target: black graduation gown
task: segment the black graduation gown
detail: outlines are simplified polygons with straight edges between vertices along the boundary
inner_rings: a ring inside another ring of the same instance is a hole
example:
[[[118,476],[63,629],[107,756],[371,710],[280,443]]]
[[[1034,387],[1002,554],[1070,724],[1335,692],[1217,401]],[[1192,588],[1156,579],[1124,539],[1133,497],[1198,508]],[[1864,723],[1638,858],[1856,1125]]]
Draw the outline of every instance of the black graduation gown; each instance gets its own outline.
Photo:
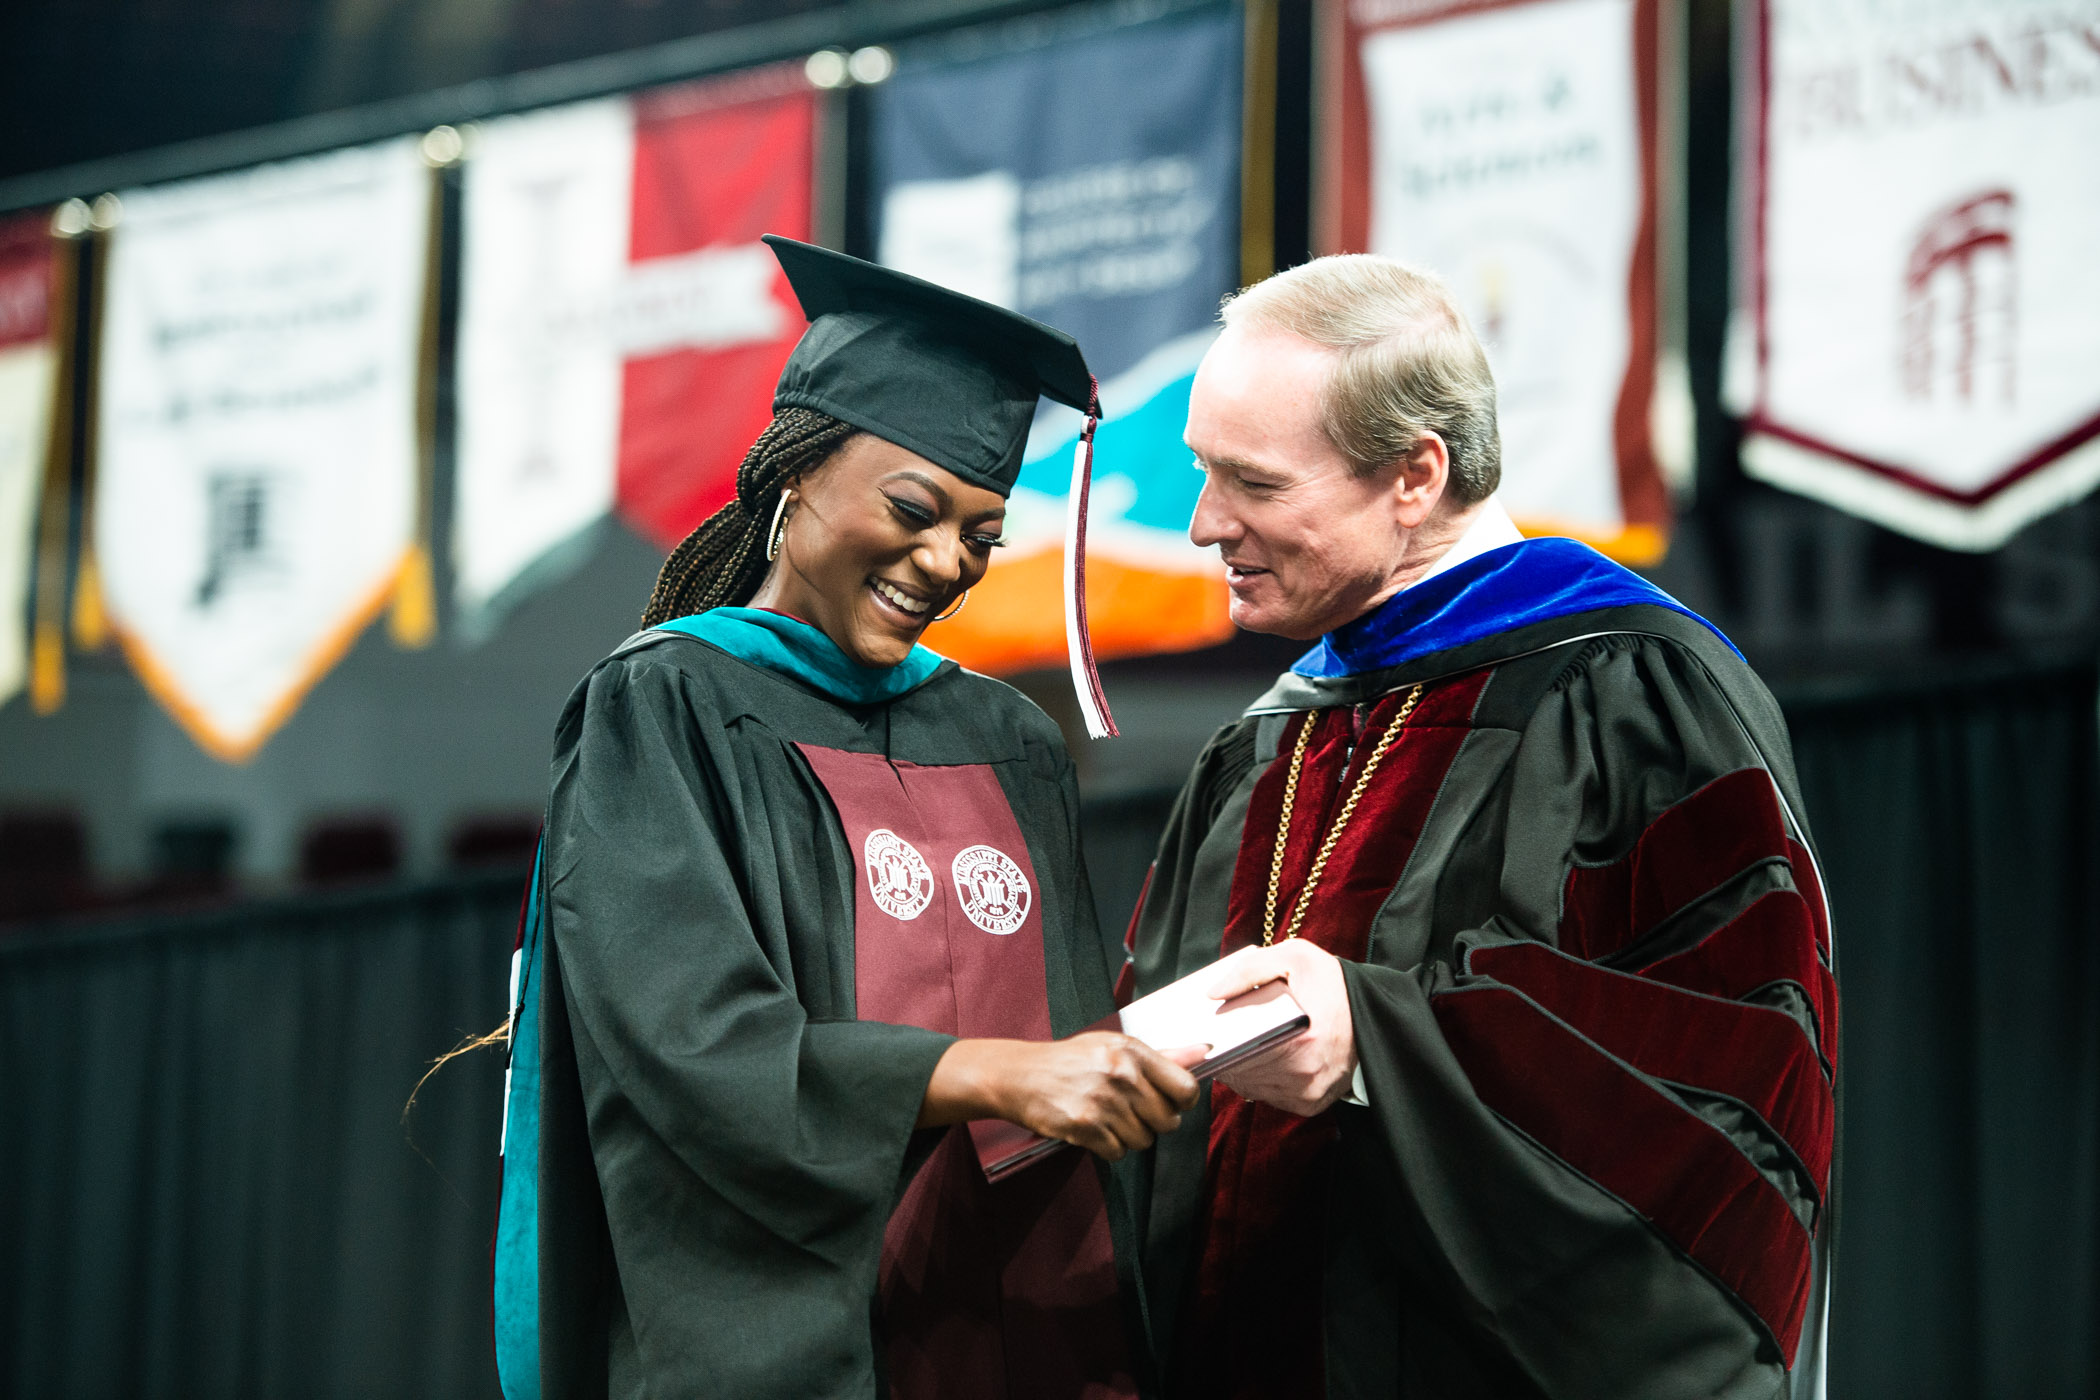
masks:
[[[543,1396],[874,1397],[881,1363],[870,1320],[886,1221],[906,1182],[947,1130],[913,1131],[931,1071],[952,1037],[911,1026],[855,1020],[855,902],[861,862],[797,743],[929,765],[990,764],[1025,841],[1036,877],[1051,1029],[1070,1035],[1109,1011],[1112,988],[1081,860],[1073,769],[1055,725],[1011,688],[945,662],[929,681],[891,702],[855,707],[685,636],[645,632],[598,666],[572,695],[558,727],[541,881],[548,945],[539,993],[543,1029],[539,1193],[540,1372]],[[1118,1242],[1130,1235],[1111,1173],[1101,1171]]]
[[[1260,933],[1283,774],[1307,711],[1318,711],[1287,857],[1284,908],[1376,736],[1416,681],[1426,692],[1333,855],[1304,931],[1342,955],[1368,1107],[1340,1104],[1311,1121],[1236,1100],[1222,1085],[1148,1156],[1147,1282],[1170,1395],[1213,1394],[1259,1367],[1296,1315],[1313,1341],[1295,1376],[1235,1388],[1251,1395],[1302,1392],[1381,1397],[1759,1397],[1786,1394],[1795,1346],[1816,1365],[1835,1128],[1836,1003],[1828,928],[1784,726],[1776,705],[1739,656],[1693,618],[1639,604],[1544,621],[1369,674],[1317,680],[1291,674],[1209,743],[1177,802],[1131,935],[1139,994],[1186,974]]]

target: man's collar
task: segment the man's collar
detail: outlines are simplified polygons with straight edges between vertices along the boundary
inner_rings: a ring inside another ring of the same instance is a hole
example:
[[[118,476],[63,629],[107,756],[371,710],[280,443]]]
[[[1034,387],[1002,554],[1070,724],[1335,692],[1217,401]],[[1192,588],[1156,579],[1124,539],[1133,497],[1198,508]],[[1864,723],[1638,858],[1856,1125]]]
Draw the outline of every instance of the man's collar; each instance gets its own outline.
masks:
[[[1379,671],[1554,619],[1639,604],[1659,606],[1695,619],[1726,643],[1720,630],[1644,579],[1576,541],[1560,538],[1521,539],[1498,545],[1487,543],[1494,524],[1475,520],[1484,535],[1481,549],[1455,561],[1450,557],[1471,542],[1473,528],[1439,562],[1440,568],[1351,622],[1327,634],[1291,668],[1300,677],[1333,678]]]
[[[1414,587],[1490,550],[1521,541],[1524,537],[1497,498],[1492,495],[1476,508],[1473,516],[1456,541],[1418,578],[1405,587]]]

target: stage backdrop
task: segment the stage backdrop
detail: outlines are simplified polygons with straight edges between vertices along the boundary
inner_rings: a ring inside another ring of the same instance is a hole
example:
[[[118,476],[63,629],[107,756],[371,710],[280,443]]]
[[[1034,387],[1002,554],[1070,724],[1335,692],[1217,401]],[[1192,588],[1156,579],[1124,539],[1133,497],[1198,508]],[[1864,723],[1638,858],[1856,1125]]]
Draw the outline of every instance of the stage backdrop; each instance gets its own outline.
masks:
[[[49,442],[56,358],[52,337],[55,262],[50,211],[41,210],[0,221],[0,704],[20,689],[27,676],[27,592],[32,570],[36,515]]]
[[[1429,269],[1448,279],[1487,350],[1497,384],[1502,441],[1502,501],[1526,533],[1573,535],[1630,564],[1654,563],[1666,550],[1671,502],[1658,456],[1656,426],[1681,418],[1676,375],[1658,398],[1658,0],[1326,0],[1322,18],[1331,73],[1321,146],[1320,241],[1324,252],[1376,252]]]
[[[1876,0],[1761,0],[1739,6],[1739,261],[1744,273],[1730,355],[1730,396],[1749,418],[1741,459],[1750,473],[1950,549],[1993,550],[2027,522],[2089,491],[2100,478],[2100,149],[2100,4],[2093,0],[1946,0],[1928,5],[1889,5]]]
[[[502,1019],[522,872],[445,886],[245,908],[36,940],[0,938],[0,1396],[53,1400],[176,1397],[495,1397],[489,1285],[503,1063],[493,1052],[460,1061],[434,1079],[404,1133],[399,1111],[426,1059]],[[1843,1149],[1830,1393],[1846,1400],[2068,1400],[2100,1393],[2100,1013],[2100,817],[2092,668],[1916,691],[1815,699],[1788,705],[1806,800],[1829,881],[1845,997]],[[1109,958],[1164,819],[1165,802],[1124,802],[1082,813]]]
[[[1237,282],[1243,20],[1236,5],[1202,5],[1140,24],[1104,25],[1097,11],[899,48],[896,76],[868,93],[873,196],[881,262],[1017,310],[1074,335],[1099,381],[1104,418],[1097,434],[1087,569],[1091,634],[1105,658],[1210,645],[1230,635],[1220,563],[1185,537],[1200,482],[1181,439],[1194,367],[1215,334],[1218,304]],[[1037,420],[1007,516],[1007,543],[959,616],[928,631],[929,646],[981,671],[1065,665],[1060,575],[1066,498],[1081,414],[1046,405]]]
[[[93,547],[110,624],[145,685],[205,750],[230,761],[252,755],[391,599],[414,563],[419,506],[419,373],[426,323],[432,177],[413,137],[127,193],[109,253],[100,338]]]
[[[743,453],[769,421],[773,386],[805,323],[761,233],[810,237],[815,100],[799,64],[489,121],[475,131],[464,173],[461,296],[457,360],[457,489],[452,542],[460,623],[467,636],[486,634],[514,599],[581,562],[589,528],[613,510],[665,550],[731,497]]]

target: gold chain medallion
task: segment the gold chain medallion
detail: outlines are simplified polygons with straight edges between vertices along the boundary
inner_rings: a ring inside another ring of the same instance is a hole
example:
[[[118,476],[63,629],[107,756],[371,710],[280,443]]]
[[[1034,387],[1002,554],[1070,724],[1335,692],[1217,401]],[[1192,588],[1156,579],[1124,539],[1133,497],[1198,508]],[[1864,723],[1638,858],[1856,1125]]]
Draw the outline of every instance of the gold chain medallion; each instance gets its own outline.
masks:
[[[1285,941],[1296,937],[1330,856],[1381,761],[1412,714],[1424,691],[1424,684],[1416,683],[1374,747],[1335,821],[1323,841],[1302,890],[1294,904],[1283,937]],[[1282,873],[1296,792],[1309,739],[1319,712],[1309,712],[1297,739],[1288,772],[1275,843],[1266,900],[1262,946],[1271,946],[1276,940],[1276,916]]]

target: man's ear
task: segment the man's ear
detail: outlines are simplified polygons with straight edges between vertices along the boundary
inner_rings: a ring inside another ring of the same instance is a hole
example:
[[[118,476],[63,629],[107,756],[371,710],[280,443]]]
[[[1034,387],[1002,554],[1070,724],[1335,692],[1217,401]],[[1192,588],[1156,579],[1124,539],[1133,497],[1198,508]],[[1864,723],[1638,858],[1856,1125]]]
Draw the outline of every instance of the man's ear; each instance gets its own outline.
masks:
[[[1449,451],[1441,436],[1432,430],[1426,430],[1401,462],[1391,490],[1396,523],[1409,530],[1419,528],[1442,501],[1449,478]]]

